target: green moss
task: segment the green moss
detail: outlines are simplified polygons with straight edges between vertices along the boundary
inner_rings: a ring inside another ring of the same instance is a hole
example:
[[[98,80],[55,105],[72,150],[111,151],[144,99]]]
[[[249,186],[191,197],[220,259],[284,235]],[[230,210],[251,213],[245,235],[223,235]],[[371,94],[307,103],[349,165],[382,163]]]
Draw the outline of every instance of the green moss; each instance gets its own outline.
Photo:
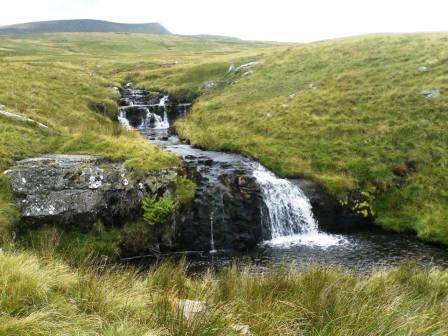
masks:
[[[177,202],[181,204],[186,203],[193,199],[196,189],[196,185],[194,182],[187,178],[181,176],[177,176],[173,179],[176,185],[176,189],[175,196]]]

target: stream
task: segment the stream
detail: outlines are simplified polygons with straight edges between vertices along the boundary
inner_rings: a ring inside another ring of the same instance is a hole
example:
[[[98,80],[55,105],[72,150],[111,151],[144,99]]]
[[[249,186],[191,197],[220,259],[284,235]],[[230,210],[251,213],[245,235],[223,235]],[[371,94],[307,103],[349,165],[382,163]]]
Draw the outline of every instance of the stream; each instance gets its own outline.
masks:
[[[389,233],[374,227],[357,232],[328,233],[321,229],[313,214],[310,201],[298,185],[287,179],[280,178],[259,163],[242,155],[195,148],[179,140],[170,127],[175,119],[184,117],[190,110],[191,104],[172,100],[168,95],[134,88],[128,83],[122,90],[118,118],[119,122],[125,127],[138,129],[149,141],[181,156],[186,164],[188,171],[196,178],[197,188],[194,202],[196,206],[188,218],[188,225],[180,245],[181,254],[188,255],[193,267],[226,266],[236,258],[262,266],[272,265],[325,263],[365,271],[373,268],[397,265],[404,261],[417,261],[426,265],[448,266],[448,250],[444,247],[420,242],[414,235]],[[241,253],[235,246],[253,246]],[[228,180],[238,180],[237,192]],[[244,202],[238,206],[239,201]]]

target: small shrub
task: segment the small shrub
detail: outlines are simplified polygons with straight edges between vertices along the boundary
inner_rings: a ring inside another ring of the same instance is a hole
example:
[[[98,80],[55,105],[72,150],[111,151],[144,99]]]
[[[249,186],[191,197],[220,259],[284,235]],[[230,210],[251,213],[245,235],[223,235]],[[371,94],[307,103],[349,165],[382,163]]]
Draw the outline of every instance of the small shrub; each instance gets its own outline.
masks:
[[[162,198],[158,200],[154,197],[147,197],[143,200],[142,207],[143,205],[144,214],[143,216],[146,223],[153,226],[162,226],[167,224],[170,220],[175,207],[175,203],[173,199],[168,197]]]

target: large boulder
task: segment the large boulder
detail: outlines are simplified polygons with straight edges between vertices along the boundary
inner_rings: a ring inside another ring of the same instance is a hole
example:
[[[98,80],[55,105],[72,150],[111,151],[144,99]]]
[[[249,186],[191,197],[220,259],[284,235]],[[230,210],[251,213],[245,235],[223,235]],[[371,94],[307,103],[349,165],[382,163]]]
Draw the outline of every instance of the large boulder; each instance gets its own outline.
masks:
[[[123,166],[121,162],[112,162],[100,157],[81,155],[67,155],[53,154],[19,161],[16,166],[5,172],[10,178],[16,198],[17,206],[20,211],[23,222],[36,226],[46,223],[53,223],[62,225],[66,227],[75,226],[88,230],[94,222],[100,219],[107,223],[115,223],[141,214],[141,201],[146,195],[153,194],[162,195],[170,192],[173,183],[171,178],[177,174],[175,170],[148,171],[146,175],[138,179],[132,176]]]

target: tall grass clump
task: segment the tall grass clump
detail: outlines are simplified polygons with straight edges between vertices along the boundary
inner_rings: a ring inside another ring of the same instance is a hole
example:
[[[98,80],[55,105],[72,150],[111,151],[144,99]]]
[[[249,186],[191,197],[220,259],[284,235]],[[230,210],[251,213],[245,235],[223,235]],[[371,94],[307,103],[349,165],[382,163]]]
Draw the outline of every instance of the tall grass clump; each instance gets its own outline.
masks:
[[[178,263],[170,262],[159,264],[146,271],[109,267],[96,263],[78,268],[71,268],[51,256],[37,258],[29,252],[0,253],[0,282],[2,290],[0,294],[0,335],[212,335],[241,335],[240,330],[247,330],[256,335],[422,335],[445,335],[448,331],[446,320],[448,316],[448,273],[444,270],[419,268],[414,264],[406,264],[397,268],[376,271],[363,275],[328,266],[287,267],[266,269],[262,272],[257,268],[235,264],[216,273],[189,274],[185,261]],[[205,302],[206,309],[187,317],[178,303],[185,299]]]

